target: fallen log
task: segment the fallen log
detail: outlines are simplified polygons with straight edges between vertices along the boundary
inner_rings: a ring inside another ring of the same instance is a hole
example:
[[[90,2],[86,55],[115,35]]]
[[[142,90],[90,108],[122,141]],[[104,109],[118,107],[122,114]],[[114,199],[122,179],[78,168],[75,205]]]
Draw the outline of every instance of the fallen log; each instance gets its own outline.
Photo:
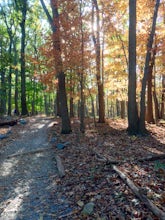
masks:
[[[33,154],[41,153],[45,151],[48,151],[54,149],[53,147],[48,147],[50,148],[43,148],[36,150],[26,152],[18,153],[7,156],[8,160],[10,158],[22,156],[27,156]]]
[[[136,186],[132,180],[131,180],[121,171],[119,169],[116,165],[112,165],[112,168],[120,177],[129,187],[132,191],[145,205],[150,211],[161,220],[165,220],[165,212],[164,212],[152,203],[147,197],[147,196],[142,193],[140,189]],[[98,156],[104,160],[102,161],[105,161],[107,160],[108,163],[108,159],[104,156],[103,156],[98,153],[97,152],[97,156]]]
[[[17,120],[12,120],[10,121],[4,121],[0,122],[0,127],[8,125],[9,126],[13,126],[17,124]]]
[[[137,160],[140,162],[149,161],[153,161],[163,159],[165,159],[165,154],[160,154],[162,155],[156,155],[145,157]]]
[[[165,212],[164,212],[161,210],[156,206],[143,194],[142,195],[140,189],[136,186],[135,185],[132,180],[131,180],[122,172],[116,167],[118,166],[112,165],[113,170],[117,172],[120,177],[130,188],[135,195],[144,203],[146,207],[152,211],[155,215],[156,216],[161,220],[165,220]]]
[[[61,178],[65,176],[65,172],[64,167],[62,163],[61,159],[57,154],[55,157],[57,165],[57,167],[59,175]]]

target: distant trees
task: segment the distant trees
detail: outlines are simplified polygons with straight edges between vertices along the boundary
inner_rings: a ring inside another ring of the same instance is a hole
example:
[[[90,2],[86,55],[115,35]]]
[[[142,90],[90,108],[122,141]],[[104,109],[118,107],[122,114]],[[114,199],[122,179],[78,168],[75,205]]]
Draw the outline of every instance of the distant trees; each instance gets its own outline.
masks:
[[[25,56],[26,58],[25,53],[26,42],[25,44],[26,36],[26,22],[27,16],[28,4],[28,0],[21,1],[19,0],[15,0],[16,8],[16,10],[19,14],[20,12],[20,21],[21,35],[21,50],[20,52],[21,56],[20,60],[21,66],[21,101],[21,114],[23,115],[27,115],[28,113],[27,105],[26,100],[26,68],[25,63],[26,65]]]
[[[124,119],[128,115],[128,133],[133,135],[139,133],[146,134],[145,121],[152,123],[157,123],[159,119],[165,117],[164,72],[164,55],[165,47],[163,31],[164,27],[163,19],[164,13],[163,5],[158,1],[153,1],[147,0],[146,2],[133,0],[129,1],[129,14],[128,12],[128,1],[111,1],[105,0],[101,1],[93,0],[88,1],[82,0],[51,0],[50,2],[42,0],[28,0],[24,1],[16,0],[1,2],[0,15],[0,108],[0,115],[6,114],[10,115],[13,109],[25,116],[28,112],[35,115],[39,112],[44,112],[47,114],[55,114],[61,117],[62,121],[61,133],[71,133],[70,117],[78,117],[80,120],[80,131],[85,132],[85,117],[94,117],[94,121],[105,122],[105,117],[111,117],[113,118],[120,117]]]

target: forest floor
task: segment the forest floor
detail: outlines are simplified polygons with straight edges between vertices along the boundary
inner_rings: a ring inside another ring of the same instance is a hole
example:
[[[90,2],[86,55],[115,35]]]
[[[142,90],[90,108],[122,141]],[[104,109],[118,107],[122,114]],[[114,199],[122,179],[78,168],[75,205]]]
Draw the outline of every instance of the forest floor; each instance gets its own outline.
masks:
[[[86,132],[83,134],[79,132],[79,122],[76,118],[72,120],[72,133],[68,135],[64,135],[60,134],[61,125],[59,119],[29,118],[26,125],[19,124],[12,127],[9,137],[0,141],[0,172],[2,172],[0,178],[0,219],[5,220],[29,219],[38,220],[42,219],[46,220],[53,219],[79,220],[83,219],[94,220],[108,220],[115,219],[124,220],[134,219],[138,220],[165,219],[164,215],[165,211],[165,155],[165,128],[163,124],[158,126],[151,124],[146,126],[151,134],[145,137],[137,136],[128,136],[126,131],[127,125],[127,121],[118,119],[114,120],[109,120],[104,124],[94,124],[92,119],[86,120]],[[64,167],[65,173],[64,177],[58,176],[59,172],[56,159],[57,154],[61,160]],[[126,184],[126,180],[134,188],[138,189],[138,194]],[[150,204],[150,208],[147,206],[146,197]],[[0,132],[1,133],[5,132],[3,127]],[[120,175],[124,175],[123,180]],[[20,140],[22,144],[18,144]]]

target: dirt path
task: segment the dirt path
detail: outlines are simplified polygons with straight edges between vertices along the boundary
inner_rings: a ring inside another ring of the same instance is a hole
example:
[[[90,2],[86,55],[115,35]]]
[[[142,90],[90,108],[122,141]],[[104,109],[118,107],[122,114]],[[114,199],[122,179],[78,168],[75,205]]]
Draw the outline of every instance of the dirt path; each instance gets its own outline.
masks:
[[[38,153],[26,154],[24,153],[45,148],[49,148],[46,131],[51,121],[50,119],[38,118],[32,118],[24,129],[20,130],[21,138],[17,139],[13,143],[1,148],[0,155],[0,220],[37,220],[42,219],[46,220],[53,219],[58,219],[59,216],[71,211],[63,196],[57,192],[57,187],[55,179],[57,179],[57,169],[55,160],[53,150],[50,150]],[[23,153],[22,156],[10,157],[11,155]]]

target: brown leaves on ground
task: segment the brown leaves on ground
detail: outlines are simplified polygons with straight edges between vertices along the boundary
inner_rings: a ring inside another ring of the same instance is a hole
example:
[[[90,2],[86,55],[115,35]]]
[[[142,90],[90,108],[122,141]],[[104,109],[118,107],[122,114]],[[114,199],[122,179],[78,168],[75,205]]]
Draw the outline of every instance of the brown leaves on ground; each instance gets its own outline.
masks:
[[[72,122],[73,133],[68,135],[60,135],[60,124],[59,120],[55,120],[53,127],[49,131],[49,139],[56,137],[58,142],[54,143],[55,148],[55,152],[61,157],[66,173],[65,177],[54,180],[58,186],[58,190],[68,201],[73,209],[73,212],[68,215],[66,215],[64,219],[116,219],[157,219],[135,196],[112,169],[111,164],[107,164],[99,159],[95,153],[96,152],[111,159],[111,160],[119,162],[119,167],[140,189],[155,205],[165,212],[165,160],[147,161],[139,162],[138,159],[156,155],[165,154],[165,126],[147,125],[150,135],[145,137],[137,136],[128,136],[126,132],[127,124],[125,120],[109,120],[104,124],[96,124],[95,128],[93,121],[88,119],[86,122],[86,130],[85,134],[79,133],[79,121],[75,119]],[[91,215],[84,216],[82,212],[84,205],[89,203],[94,202],[94,211]],[[56,148],[56,143],[65,143],[69,142],[65,148],[60,150]]]

